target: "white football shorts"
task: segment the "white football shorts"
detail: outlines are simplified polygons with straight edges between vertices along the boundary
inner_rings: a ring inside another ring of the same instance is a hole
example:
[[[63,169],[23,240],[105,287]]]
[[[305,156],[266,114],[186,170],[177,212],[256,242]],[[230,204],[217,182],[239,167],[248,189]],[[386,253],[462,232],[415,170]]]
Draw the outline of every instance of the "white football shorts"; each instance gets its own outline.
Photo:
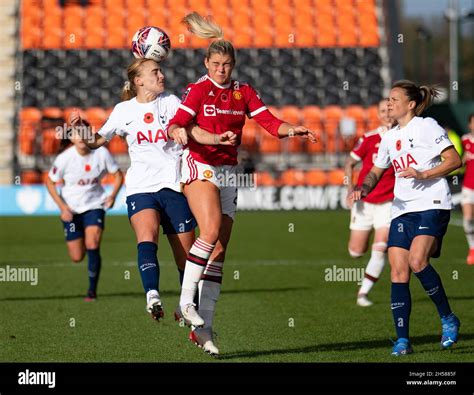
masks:
[[[237,173],[237,166],[228,165],[214,166],[199,162],[192,158],[188,149],[184,150],[181,162],[181,177],[180,181],[181,185],[190,183],[195,180],[205,180],[210,182],[219,187],[222,210],[222,214],[234,219],[236,211],[238,191],[236,185],[228,185],[229,176]]]
[[[378,204],[368,203],[361,200],[355,202],[351,210],[351,215],[350,230],[371,230],[372,228],[376,229],[390,226],[391,218],[391,210],[392,202],[390,201]]]
[[[466,188],[468,187],[463,187],[462,190],[462,195],[461,204],[474,204],[474,189]]]

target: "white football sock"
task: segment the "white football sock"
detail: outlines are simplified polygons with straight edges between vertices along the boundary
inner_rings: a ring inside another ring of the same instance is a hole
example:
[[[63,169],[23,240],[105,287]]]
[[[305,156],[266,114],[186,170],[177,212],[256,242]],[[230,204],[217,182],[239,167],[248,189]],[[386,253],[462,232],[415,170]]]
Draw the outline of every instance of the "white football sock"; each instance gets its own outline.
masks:
[[[371,257],[366,268],[365,272],[365,276],[358,294],[363,294],[367,295],[370,291],[373,286],[380,276],[384,267],[385,263],[385,257],[386,253],[372,248]],[[387,245],[384,243],[374,243],[378,245],[377,247],[382,247],[382,244]]]
[[[474,249],[474,220],[470,220],[465,218],[463,220],[463,225],[467,241],[470,249]]]
[[[159,294],[157,290],[151,290],[147,292],[146,295],[147,304],[149,303],[152,297],[158,296],[159,299]]]
[[[215,306],[220,294],[222,278],[223,272],[222,273],[223,262],[209,261],[203,274],[203,278],[199,283],[199,292],[200,296],[199,301],[199,314],[203,319],[205,321],[204,328],[212,328],[215,311]]]
[[[198,284],[205,269],[209,258],[215,246],[207,243],[198,238],[195,241],[188,254],[184,274],[180,300],[180,306],[183,307],[189,304],[193,303]]]

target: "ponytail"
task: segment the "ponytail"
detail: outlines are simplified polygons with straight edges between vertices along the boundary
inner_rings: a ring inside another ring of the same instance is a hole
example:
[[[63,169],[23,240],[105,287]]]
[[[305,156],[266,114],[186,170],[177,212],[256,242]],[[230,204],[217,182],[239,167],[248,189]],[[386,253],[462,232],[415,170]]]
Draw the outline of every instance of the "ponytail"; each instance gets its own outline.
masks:
[[[205,18],[196,12],[192,12],[184,17],[182,21],[190,32],[198,37],[206,39],[217,39],[209,45],[206,56],[207,60],[215,53],[229,55],[235,65],[235,50],[231,42],[224,39],[223,29],[209,17]]]
[[[395,88],[400,88],[404,90],[410,101],[415,101],[416,104],[414,110],[415,115],[419,116],[433,103],[434,99],[438,97],[440,93],[439,89],[433,86],[422,85],[418,87],[412,81],[406,80],[401,80],[396,82],[392,85],[392,89]]]

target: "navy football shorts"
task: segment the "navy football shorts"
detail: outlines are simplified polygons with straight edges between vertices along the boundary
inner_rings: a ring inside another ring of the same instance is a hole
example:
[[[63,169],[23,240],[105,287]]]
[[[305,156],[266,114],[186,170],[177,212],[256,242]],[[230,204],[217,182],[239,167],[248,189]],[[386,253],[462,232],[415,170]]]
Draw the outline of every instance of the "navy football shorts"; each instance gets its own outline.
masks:
[[[84,231],[86,227],[91,226],[98,226],[103,229],[105,224],[105,211],[102,209],[93,209],[80,214],[73,214],[73,220],[69,222],[62,221],[63,224],[65,237],[67,241],[75,240],[84,237]]]
[[[126,200],[129,220],[135,214],[145,209],[154,209],[160,213],[161,220],[161,224],[164,234],[175,234],[188,232],[194,229],[197,225],[194,217],[189,207],[187,200],[183,194],[168,188],[164,188],[157,192],[151,193],[139,193],[128,196]]]
[[[441,253],[442,241],[447,229],[450,218],[450,210],[433,209],[419,212],[406,213],[392,220],[391,222],[388,240],[388,247],[398,247],[409,250],[412,242],[415,237],[421,235],[425,235],[434,236],[437,240],[437,249],[432,255],[433,258],[438,258]]]

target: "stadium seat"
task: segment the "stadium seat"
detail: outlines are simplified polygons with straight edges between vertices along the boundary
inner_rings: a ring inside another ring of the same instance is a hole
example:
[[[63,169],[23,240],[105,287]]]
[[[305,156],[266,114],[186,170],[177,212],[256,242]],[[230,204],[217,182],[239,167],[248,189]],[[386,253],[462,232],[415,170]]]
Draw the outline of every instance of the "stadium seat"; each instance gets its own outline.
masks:
[[[367,124],[367,130],[370,131],[376,129],[379,125],[380,127],[380,122],[378,118],[378,107],[379,106],[375,105],[367,108],[366,112],[367,116],[368,123]]]
[[[78,5],[69,5],[64,8],[63,19],[63,48],[68,49],[78,49],[83,47],[84,35],[83,30],[84,8]]]
[[[47,128],[43,130],[41,135],[42,139],[41,146],[41,151],[43,155],[48,156],[56,154],[59,148],[60,144],[60,139],[58,138],[56,129],[53,127]]]
[[[21,183],[25,185],[36,184],[40,184],[42,181],[42,175],[40,171],[34,170],[23,170],[21,174]]]
[[[153,25],[162,27],[170,36],[173,47],[175,44],[170,34],[169,23],[169,13],[172,8],[174,13],[176,7],[168,8],[168,2],[165,0],[147,0],[147,10],[143,9],[144,14],[148,15],[147,25]],[[131,0],[131,5],[133,8],[133,0]]]
[[[344,183],[344,170],[342,169],[333,169],[328,172],[328,183],[331,185],[343,185]]]
[[[125,154],[128,152],[128,148],[127,144],[124,139],[118,136],[114,136],[110,141],[108,144],[108,148],[112,154]]]
[[[48,108],[43,108],[42,113],[42,117],[45,118],[52,118],[56,119],[64,117],[63,116],[63,112],[61,108],[57,107],[46,107]]]
[[[289,186],[293,186],[304,185],[306,184],[305,175],[304,171],[295,169],[287,169],[281,174],[280,181],[282,185]]]
[[[347,107],[344,112],[344,116],[354,119],[356,122],[356,133],[358,137],[367,131],[366,112],[362,106],[357,105],[353,105]]]
[[[327,174],[324,170],[316,169],[311,169],[313,170],[308,170],[305,174],[305,181],[306,185],[313,186],[323,186],[327,184],[328,180]]]
[[[89,5],[89,6],[85,8],[84,27],[84,47],[88,49],[99,48],[104,47],[105,45],[106,34],[105,29],[105,12],[102,6]]]
[[[261,128],[254,119],[247,120],[243,129],[242,135],[242,139],[241,143],[243,148],[250,152],[253,152],[257,150],[257,136],[259,136],[261,132]],[[265,133],[267,132],[262,132]]]
[[[264,172],[259,172],[255,173],[255,180],[257,187],[266,186],[278,186],[279,184],[278,180],[274,178],[270,172]]]
[[[98,107],[94,107],[86,109],[84,118],[90,123],[93,128],[94,131],[98,131],[103,125],[107,119],[106,111],[104,109]]]

